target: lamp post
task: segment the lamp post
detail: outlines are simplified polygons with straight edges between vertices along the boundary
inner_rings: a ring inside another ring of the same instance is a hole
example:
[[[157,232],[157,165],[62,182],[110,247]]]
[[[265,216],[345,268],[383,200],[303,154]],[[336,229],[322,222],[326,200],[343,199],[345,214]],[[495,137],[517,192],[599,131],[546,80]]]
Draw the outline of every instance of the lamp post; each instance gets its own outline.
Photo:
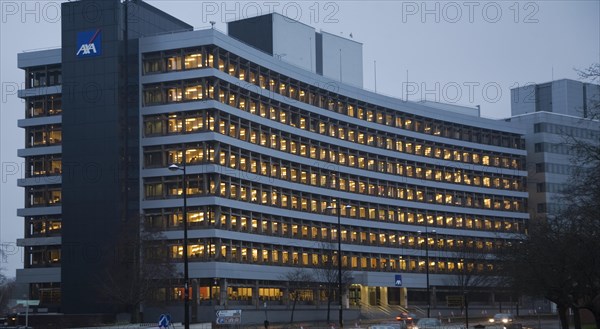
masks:
[[[189,310],[189,278],[188,267],[189,263],[188,258],[188,231],[187,208],[187,179],[185,153],[184,149],[182,159],[182,165],[172,164],[168,167],[169,170],[174,171],[181,170],[183,173],[183,194],[182,192],[183,200],[183,251],[184,273],[184,328],[189,329],[189,322],[190,317]]]
[[[431,298],[430,287],[429,268],[430,264],[429,255],[429,248],[428,244],[429,244],[428,226],[426,224],[425,229],[425,245],[426,267],[426,281],[427,303],[427,315],[428,319],[430,317],[431,307]],[[435,229],[431,232],[435,233]],[[422,231],[418,231],[419,235]]]
[[[464,287],[463,298],[463,302],[465,310],[465,328],[468,329],[469,327],[469,321],[468,302],[468,293],[466,289],[466,287]],[[464,265],[463,266],[464,268]]]
[[[343,328],[343,303],[342,296],[343,292],[342,281],[342,265],[341,242],[341,204],[337,201],[335,206],[329,206],[325,209],[333,210],[331,209],[336,209],[337,215],[337,231],[338,253],[338,286],[339,292],[338,290],[339,300],[339,324],[340,328]],[[347,204],[344,208],[351,208]]]

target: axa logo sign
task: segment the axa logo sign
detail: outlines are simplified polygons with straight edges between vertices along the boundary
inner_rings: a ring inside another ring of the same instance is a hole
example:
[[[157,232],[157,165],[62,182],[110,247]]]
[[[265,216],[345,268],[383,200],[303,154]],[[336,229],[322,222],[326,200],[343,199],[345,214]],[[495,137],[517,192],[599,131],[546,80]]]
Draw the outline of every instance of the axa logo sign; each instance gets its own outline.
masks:
[[[102,33],[100,29],[90,30],[86,31],[78,32],[77,37],[77,49],[76,57],[82,58],[83,57],[93,57],[101,55],[102,51]]]

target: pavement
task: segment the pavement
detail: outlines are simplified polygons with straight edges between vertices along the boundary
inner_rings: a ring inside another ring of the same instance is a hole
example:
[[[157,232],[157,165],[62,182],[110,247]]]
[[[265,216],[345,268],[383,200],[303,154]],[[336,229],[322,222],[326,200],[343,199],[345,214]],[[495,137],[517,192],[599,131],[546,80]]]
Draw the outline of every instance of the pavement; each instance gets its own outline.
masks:
[[[532,317],[522,317],[524,318],[519,318],[514,322],[517,324],[521,324],[523,327],[523,329],[560,329],[560,323],[557,317],[550,318],[546,317],[542,318]],[[502,326],[496,326],[490,325],[484,321],[479,321],[477,322],[469,323],[469,327],[472,328],[477,324],[481,324],[485,326],[485,329],[492,329],[497,328],[502,329]]]
[[[517,324],[521,324],[523,329],[560,329],[560,322],[556,316],[534,317],[529,316],[525,317],[520,317],[514,322]],[[494,325],[489,323],[487,318],[469,318],[469,329],[477,329],[481,327],[476,327],[474,326],[482,325],[484,329],[503,329],[503,325]],[[451,323],[444,322],[444,325],[461,326],[464,328],[465,323],[463,318],[462,322],[457,319],[453,319]],[[351,329],[364,328],[368,329],[370,325],[364,324],[357,327],[355,326],[347,327],[347,329]],[[381,323],[390,323],[390,321],[377,321],[372,324]],[[302,329],[316,329],[312,327],[309,328],[305,327]]]
[[[560,324],[557,317],[546,317],[542,318],[532,317],[523,317],[514,322],[523,325],[523,329],[560,329]],[[296,323],[291,326],[288,324],[272,324],[269,329],[333,329],[329,327],[324,327],[317,325],[313,325],[306,323],[302,324]],[[131,329],[135,328],[152,329],[159,329],[158,325],[149,323],[147,324],[126,324],[111,326],[99,327],[103,329]],[[469,319],[469,329],[476,329],[475,325],[483,325],[485,329],[503,329],[503,327],[498,325],[490,325],[487,319],[481,318]],[[344,327],[347,329],[368,329],[370,325],[382,324],[394,322],[389,320],[383,320],[379,321],[372,321],[370,324],[357,322]],[[229,326],[226,328],[237,329],[263,329],[263,324],[255,324],[253,325]],[[202,324],[191,324],[189,329],[210,329],[214,328],[209,322]],[[453,327],[460,326],[464,327],[464,321],[459,321],[456,319],[450,323],[445,322],[444,325],[449,325]],[[182,329],[183,325],[180,323],[173,323],[168,329]],[[92,329],[99,329],[98,326]],[[87,328],[76,328],[79,329],[89,329]]]

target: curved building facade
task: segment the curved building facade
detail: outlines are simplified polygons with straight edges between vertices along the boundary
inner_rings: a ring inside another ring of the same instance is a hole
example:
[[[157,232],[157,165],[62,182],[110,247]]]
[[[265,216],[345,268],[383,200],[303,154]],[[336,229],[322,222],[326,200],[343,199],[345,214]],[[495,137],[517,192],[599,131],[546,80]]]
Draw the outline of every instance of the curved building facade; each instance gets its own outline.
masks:
[[[341,240],[342,264],[354,279],[343,295],[345,306],[374,305],[408,305],[425,301],[426,252],[429,259],[430,286],[435,286],[440,296],[453,292],[454,277],[465,268],[486,275],[493,274],[497,265],[492,256],[486,258],[526,231],[525,152],[520,134],[504,123],[444,111],[383,96],[334,81],[277,60],[213,29],[144,38],[140,42],[142,101],[141,208],[148,226],[164,231],[169,240],[168,258],[182,260],[182,174],[168,171],[167,165],[184,161],[187,168],[190,276],[198,280],[198,300],[224,304],[259,305],[264,299],[283,305],[289,298],[285,274],[297,268],[318,270],[327,266],[330,254],[336,263],[338,233]],[[323,292],[315,288],[304,291],[304,300],[323,304]],[[166,299],[184,296],[179,287],[167,292]],[[340,211],[342,231],[338,232],[336,209]],[[402,278],[402,285],[396,286],[397,274]]]

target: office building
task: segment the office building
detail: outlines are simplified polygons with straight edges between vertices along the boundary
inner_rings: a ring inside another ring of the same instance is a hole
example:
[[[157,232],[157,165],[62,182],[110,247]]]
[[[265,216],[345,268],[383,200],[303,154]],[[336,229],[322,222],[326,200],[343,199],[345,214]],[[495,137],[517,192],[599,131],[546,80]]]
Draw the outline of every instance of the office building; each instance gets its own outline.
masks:
[[[67,313],[114,312],[114,305],[102,291],[103,273],[114,264],[121,237],[138,235],[140,226],[157,237],[141,252],[145,261],[167,260],[178,267],[174,277],[157,285],[144,305],[145,314],[171,313],[175,321],[181,320],[183,291],[183,174],[167,169],[173,163],[186,167],[189,272],[194,321],[214,321],[214,309],[242,308],[254,322],[268,309],[290,310],[290,284],[284,276],[297,269],[313,271],[338,261],[336,242],[341,237],[341,263],[354,279],[340,297],[350,319],[370,306],[403,307],[441,302],[458,291],[455,277],[466,272],[492,276],[497,265],[493,257],[485,257],[523,235],[528,218],[524,143],[520,131],[505,123],[469,115],[478,111],[448,111],[432,106],[390,98],[361,89],[362,72],[346,73],[346,60],[362,58],[361,45],[299,24],[297,42],[313,45],[305,57],[298,58],[273,36],[266,49],[286,49],[287,56],[257,47],[238,34],[236,39],[215,29],[193,30],[190,26],[142,2],[82,0],[63,4],[62,48],[18,54],[19,66],[26,74],[26,88],[18,94],[25,100],[25,119],[18,121],[28,137],[19,154],[26,162],[27,174],[19,183],[25,190],[26,207],[17,211],[25,222],[25,238],[19,241],[26,253],[24,269],[17,272],[17,281],[26,287],[30,298],[42,300],[40,307]],[[300,290],[300,301],[305,312],[296,319],[325,318],[327,288],[322,284]],[[501,297],[490,287],[472,287],[472,299],[484,302]],[[254,26],[276,36],[281,16],[273,13],[256,19],[274,23]],[[102,7],[107,19],[82,19],[83,8]],[[134,12],[137,19],[123,20]]]
[[[572,160],[573,151],[572,144],[578,140],[589,142],[599,141],[600,135],[600,123],[597,119],[598,104],[600,104],[600,86],[567,79],[563,79],[545,83],[525,86],[511,90],[511,118],[506,119],[524,131],[528,156],[527,160],[529,204],[529,211],[532,218],[545,218],[560,210],[561,204],[561,193],[576,167]]]

